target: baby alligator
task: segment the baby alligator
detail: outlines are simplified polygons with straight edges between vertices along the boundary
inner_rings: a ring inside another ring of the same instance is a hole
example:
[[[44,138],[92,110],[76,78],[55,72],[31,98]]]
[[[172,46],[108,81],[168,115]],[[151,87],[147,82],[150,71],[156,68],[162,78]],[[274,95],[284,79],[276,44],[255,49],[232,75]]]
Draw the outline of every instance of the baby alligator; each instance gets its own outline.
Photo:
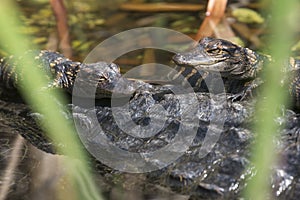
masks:
[[[75,78],[78,89],[75,95],[82,97],[84,97],[88,94],[86,92],[91,89],[96,88],[95,98],[101,98],[110,97],[113,91],[119,95],[126,96],[132,94],[136,88],[146,85],[138,81],[133,81],[123,78],[122,78],[119,67],[113,63],[98,62],[96,63],[86,64],[78,62],[74,62],[59,53],[45,50],[37,52],[35,51],[26,52],[27,56],[31,56],[36,61],[39,68],[46,72],[47,76],[45,77],[48,81],[48,85],[47,88],[61,88],[72,94],[75,83]],[[19,80],[23,77],[16,72],[16,67],[24,67],[24,59],[11,57],[0,59],[0,85],[7,89],[14,89],[18,87],[22,87]],[[117,91],[113,90],[117,83],[121,85]]]
[[[269,57],[264,55],[259,54],[247,48],[242,47],[221,39],[205,38],[200,41],[196,47],[189,51],[175,55],[173,59],[177,66],[179,72],[170,78],[173,79],[181,74],[186,77],[193,87],[202,87],[202,81],[209,72],[219,72],[225,80],[225,83],[230,82],[226,92],[236,93],[243,98],[256,87],[262,83],[261,79],[257,77],[264,67],[266,63],[271,61]],[[28,55],[33,57],[37,62],[39,67],[48,74],[47,78],[49,83],[47,88],[61,88],[72,94],[75,85],[77,90],[73,95],[84,97],[92,94],[94,88],[96,88],[95,98],[101,98],[110,97],[113,93],[122,96],[129,96],[137,90],[149,90],[155,93],[162,91],[153,90],[152,85],[146,83],[138,80],[130,80],[122,77],[119,67],[113,63],[100,62],[87,64],[72,61],[57,52],[43,50],[39,52],[29,51]],[[16,73],[16,66],[22,67],[21,63],[24,64],[22,58],[16,59],[12,57],[0,59],[0,84],[9,89],[17,87],[22,77]],[[290,91],[296,102],[300,102],[300,86],[300,76],[296,75],[290,85]],[[295,71],[298,75],[299,71],[299,61],[291,58],[287,71]],[[243,91],[231,92],[236,88],[242,85]],[[199,78],[198,69],[206,73]],[[239,80],[238,84],[231,80]],[[118,84],[117,90],[114,88]]]
[[[206,37],[201,40],[194,48],[186,52],[177,54],[173,57],[173,61],[180,67],[187,68],[191,67],[197,70],[193,71],[201,70],[212,73],[219,72],[223,78],[231,80],[240,80],[241,82],[247,88],[240,94],[243,97],[263,82],[258,76],[268,62],[272,62],[270,56],[259,54],[247,48],[242,47],[225,40]],[[300,80],[299,71],[300,61],[290,58],[285,69],[286,72],[295,72],[296,76],[293,77],[290,84],[290,92],[293,98],[295,98],[296,102],[300,102]]]

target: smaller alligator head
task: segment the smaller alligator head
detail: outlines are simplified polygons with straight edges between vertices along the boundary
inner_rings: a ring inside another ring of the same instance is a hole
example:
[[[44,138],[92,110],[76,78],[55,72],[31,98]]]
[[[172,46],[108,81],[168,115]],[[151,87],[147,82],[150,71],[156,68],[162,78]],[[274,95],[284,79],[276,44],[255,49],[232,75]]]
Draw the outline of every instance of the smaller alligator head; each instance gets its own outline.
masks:
[[[244,48],[233,43],[225,40],[206,37],[201,40],[194,48],[186,52],[177,54],[173,57],[173,61],[178,65],[181,65],[194,67],[198,70],[201,70],[211,72],[219,72],[224,77],[230,77],[236,79],[253,79],[257,76],[257,72],[261,71],[262,63],[259,55],[248,48]]]
[[[73,95],[83,97],[91,97],[102,98],[111,97],[112,93],[114,93],[120,97],[129,96],[136,90],[133,86],[133,81],[128,80],[121,75],[119,66],[113,63],[97,62],[98,63],[81,64],[79,68],[77,69],[76,74],[76,79],[74,79],[74,83],[72,88],[73,90]],[[73,88],[76,87],[76,89]]]

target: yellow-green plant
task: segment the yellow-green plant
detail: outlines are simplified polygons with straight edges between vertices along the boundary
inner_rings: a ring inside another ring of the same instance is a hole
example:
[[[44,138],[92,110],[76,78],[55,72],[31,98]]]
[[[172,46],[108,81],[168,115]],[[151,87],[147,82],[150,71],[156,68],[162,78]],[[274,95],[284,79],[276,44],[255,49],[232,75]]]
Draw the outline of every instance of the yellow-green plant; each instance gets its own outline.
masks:
[[[20,74],[22,72],[23,79],[20,79],[21,85],[23,86],[21,91],[22,95],[28,103],[32,105],[36,112],[42,113],[44,121],[42,122],[44,130],[52,139],[58,143],[63,143],[68,148],[57,149],[71,158],[72,157],[77,159],[66,159],[66,166],[70,175],[70,180],[75,182],[69,183],[79,187],[75,190],[79,193],[76,196],[80,199],[101,199],[89,173],[88,167],[85,161],[85,156],[81,149],[79,142],[75,139],[74,135],[76,135],[73,127],[70,127],[66,121],[54,99],[60,99],[61,103],[63,101],[62,97],[57,94],[57,92],[48,90],[40,93],[38,95],[34,95],[31,91],[37,91],[44,86],[47,85],[46,80],[43,79],[42,71],[35,67],[35,64],[31,58],[24,55],[24,52],[34,48],[29,38],[23,36],[20,32],[20,23],[18,18],[19,14],[17,6],[13,4],[13,1],[9,0],[1,0],[0,11],[0,25],[1,29],[0,34],[0,41],[8,52],[16,56],[23,56],[24,63],[18,67],[16,73]],[[55,98],[47,98],[52,95]],[[78,162],[79,159],[82,162]]]
[[[269,44],[268,49],[270,49],[271,54],[274,61],[271,66],[267,66],[264,75],[265,83],[262,88],[261,97],[258,102],[256,110],[255,118],[257,121],[254,125],[254,130],[257,136],[253,147],[252,160],[255,167],[256,174],[248,184],[247,190],[245,192],[246,199],[264,200],[271,196],[270,189],[271,189],[270,182],[271,167],[275,164],[276,160],[274,139],[279,131],[280,127],[275,123],[275,119],[278,115],[280,110],[280,105],[287,103],[287,96],[283,87],[280,87],[280,81],[282,77],[283,62],[289,57],[289,50],[292,39],[292,30],[296,25],[294,15],[295,17],[296,0],[284,1],[286,0],[277,0],[275,1],[269,1],[270,5],[271,27]]]

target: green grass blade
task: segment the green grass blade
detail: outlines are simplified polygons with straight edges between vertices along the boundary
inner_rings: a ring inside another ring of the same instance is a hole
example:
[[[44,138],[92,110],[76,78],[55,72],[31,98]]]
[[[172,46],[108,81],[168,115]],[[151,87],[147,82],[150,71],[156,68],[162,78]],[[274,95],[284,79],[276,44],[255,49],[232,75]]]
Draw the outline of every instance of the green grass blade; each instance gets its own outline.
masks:
[[[271,12],[271,33],[269,42],[271,54],[274,61],[271,66],[267,66],[264,74],[265,84],[263,85],[261,97],[265,97],[264,99],[260,97],[256,110],[256,115],[257,123],[255,123],[254,130],[257,135],[255,143],[253,147],[252,161],[257,171],[256,175],[248,182],[248,186],[245,192],[246,199],[264,200],[271,196],[270,185],[271,169],[274,165],[276,161],[275,148],[274,140],[279,132],[280,127],[275,123],[275,119],[278,115],[280,110],[280,106],[286,103],[288,99],[284,88],[280,86],[280,81],[282,78],[282,70],[284,61],[286,61],[289,56],[289,50],[292,39],[293,19],[291,14],[295,11],[296,5],[295,7],[296,0],[291,0],[287,1],[283,0],[278,0],[276,1],[270,1]]]
[[[58,149],[63,153],[71,157],[75,157],[83,162],[78,163],[72,159],[67,159],[67,166],[71,175],[71,180],[78,181],[82,180],[82,178],[78,178],[78,170],[84,172],[84,179],[90,187],[88,188],[78,187],[78,196],[86,197],[83,199],[101,199],[101,198],[97,191],[96,187],[93,183],[92,178],[85,161],[85,155],[81,150],[80,144],[73,136],[75,133],[75,129],[69,126],[54,99],[59,99],[63,102],[62,97],[58,95],[55,91],[46,91],[37,95],[32,94],[32,91],[37,91],[48,83],[42,78],[42,71],[35,67],[35,64],[30,57],[27,57],[23,54],[29,49],[34,49],[34,47],[31,43],[29,38],[24,37],[19,31],[20,23],[18,19],[18,10],[11,0],[2,0],[0,8],[0,25],[1,29],[0,34],[0,42],[5,46],[7,51],[18,57],[19,56],[24,56],[24,62],[21,68],[17,68],[17,73],[22,73],[22,77],[24,78],[21,83],[25,87],[22,87],[22,94],[28,103],[29,102],[35,108],[37,112],[43,114],[45,121],[42,123],[46,131],[54,141],[65,144],[69,148]],[[85,183],[78,183],[77,185],[82,185]],[[56,98],[47,98],[51,96]]]

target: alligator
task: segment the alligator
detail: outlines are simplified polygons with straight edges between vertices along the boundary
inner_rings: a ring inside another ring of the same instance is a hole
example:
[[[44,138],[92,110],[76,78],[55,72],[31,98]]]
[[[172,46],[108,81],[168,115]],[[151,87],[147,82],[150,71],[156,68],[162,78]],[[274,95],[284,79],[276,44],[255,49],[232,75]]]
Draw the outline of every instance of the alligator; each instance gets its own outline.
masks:
[[[126,184],[117,185],[128,179],[142,191],[144,198],[162,198],[166,191],[184,195],[190,199],[235,199],[241,196],[241,192],[246,186],[246,181],[255,174],[255,168],[250,164],[251,145],[255,140],[255,134],[251,129],[251,124],[254,118],[255,99],[248,99],[236,101],[229,100],[233,94],[226,94],[225,101],[220,103],[217,99],[224,99],[223,94],[210,94],[206,92],[196,92],[197,106],[193,105],[191,94],[184,94],[160,93],[165,90],[164,86],[156,86],[139,81],[125,79],[126,85],[125,91],[132,96],[129,101],[130,118],[125,119],[124,127],[132,120],[137,125],[148,126],[152,121],[162,121],[162,113],[154,105],[161,105],[166,111],[165,122],[156,134],[149,137],[135,137],[126,131],[117,123],[113,114],[113,107],[98,104],[93,108],[88,108],[73,104],[65,106],[72,109],[72,113],[66,113],[69,118],[73,118],[85,130],[88,137],[89,145],[103,146],[103,142],[91,137],[99,135],[108,139],[114,145],[120,149],[130,152],[140,153],[149,166],[165,166],[165,160],[149,159],[146,155],[172,143],[180,131],[183,124],[187,130],[196,130],[194,137],[182,138],[192,141],[187,150],[174,162],[164,168],[142,174],[130,174],[122,172],[122,168],[134,163],[131,159],[130,163],[120,160],[118,164],[120,170],[116,170],[108,166],[91,156],[92,163],[96,171],[102,176],[106,186],[100,189],[106,194],[116,186],[126,190]],[[295,199],[299,196],[300,174],[299,166],[300,166],[298,137],[300,124],[300,116],[292,110],[284,110],[281,117],[275,120],[283,127],[279,134],[278,145],[279,163],[273,167],[273,173],[271,180],[274,196],[279,199]],[[60,87],[68,92],[72,92],[74,79],[82,68],[88,77],[92,77],[91,83],[99,87],[97,97],[101,98],[110,92],[113,92],[106,82],[113,84],[121,78],[117,65],[100,62],[92,64],[83,64],[72,61],[55,52],[43,51],[35,55],[35,59],[42,61],[42,68],[56,81],[49,81],[49,87]],[[51,153],[56,153],[55,147],[65,144],[55,144],[44,134],[35,121],[35,115],[22,103],[16,103],[0,100],[0,114],[4,124],[42,150]],[[14,72],[14,67],[9,65],[9,60],[2,60],[0,77],[4,87],[14,89],[19,78]],[[219,139],[207,155],[203,156],[201,148],[204,144],[208,129],[213,136],[220,132]],[[93,128],[93,113],[96,113],[96,117],[101,126],[100,132]],[[98,71],[94,74],[90,74],[96,66],[102,67],[102,71]],[[218,122],[218,117],[225,121],[223,125]],[[181,146],[177,145],[174,150],[181,151]],[[188,118],[183,118],[183,113],[189,113]],[[154,108],[151,117],[148,111]],[[121,109],[118,113],[123,114]]]
[[[121,187],[125,190],[129,190],[124,182],[129,179],[133,181],[129,185],[136,185],[142,192],[145,199],[152,197],[162,198],[165,194],[181,194],[193,199],[233,199],[239,197],[246,186],[245,182],[256,172],[250,162],[251,146],[256,138],[251,129],[251,123],[254,117],[254,102],[244,101],[229,101],[225,104],[217,107],[214,114],[209,93],[196,93],[199,104],[195,116],[199,120],[198,124],[190,124],[190,129],[195,129],[197,132],[188,150],[175,162],[162,169],[142,174],[129,174],[110,168],[92,157],[91,165],[97,173],[101,175],[104,186],[101,190],[106,195],[115,187]],[[161,148],[171,143],[176,135],[182,122],[180,118],[182,111],[178,98],[186,105],[190,103],[185,94],[180,95],[166,94],[159,99],[148,93],[142,92],[136,93],[129,103],[133,114],[131,119],[141,126],[149,123],[149,117],[146,112],[157,103],[163,106],[169,112],[162,130],[150,138],[140,138],[134,137],[123,131],[114,119],[111,107],[98,105],[94,108],[84,108],[80,106],[70,105],[73,109],[72,117],[86,129],[86,134],[91,135],[99,134],[108,138],[119,148],[131,152],[151,152]],[[298,195],[300,161],[299,156],[299,145],[297,141],[297,133],[299,129],[300,116],[292,111],[287,110],[276,120],[283,128],[277,141],[280,163],[273,167],[272,186],[274,193],[278,199],[296,199]],[[43,151],[55,153],[55,147],[65,145],[53,143],[43,132],[35,122],[34,117],[27,108],[14,103],[0,101],[1,120],[15,133],[19,133],[26,139]],[[201,148],[209,126],[213,128],[212,134],[221,129],[220,138],[210,153],[203,158],[200,156]],[[102,129],[98,133],[93,127],[91,114],[95,112]],[[210,123],[216,116],[220,116],[225,111],[224,119],[224,127]],[[154,118],[161,119],[161,115],[153,115]],[[90,139],[96,143],[90,145],[97,145],[97,140]],[[129,163],[122,161],[124,167]],[[163,164],[164,160],[157,161]]]
[[[81,90],[77,90],[73,94],[84,97],[87,88],[96,88],[95,97],[99,99],[110,97],[113,92],[117,93],[120,95],[126,96],[131,94],[140,87],[147,88],[147,87],[151,88],[152,86],[141,81],[137,80],[132,81],[122,77],[119,67],[113,63],[100,62],[87,64],[85,63],[75,62],[65,57],[60,53],[46,50],[41,51],[29,51],[24,55],[18,58],[12,56],[0,59],[0,86],[5,89],[10,91],[15,91],[17,88],[22,87],[21,81],[23,78],[16,70],[16,66],[23,66],[19,63],[24,63],[24,56],[27,56],[33,60],[36,67],[40,69],[46,73],[45,79],[48,81],[48,85],[44,87],[48,89],[53,88],[60,88],[67,92],[72,94],[74,85],[76,78],[76,83]],[[113,91],[117,83],[124,86],[117,91]]]
[[[229,86],[227,85],[227,91],[231,93],[233,88],[239,94],[233,99],[239,99],[238,97],[244,98],[248,95],[252,95],[254,89],[261,85],[263,81],[259,76],[266,66],[273,62],[271,56],[257,53],[248,48],[245,48],[226,40],[207,37],[205,37],[193,48],[183,53],[178,53],[173,57],[173,61],[177,64],[177,68],[187,68],[191,71],[190,67],[196,71],[203,71],[213,73],[220,73],[226,84],[229,80]],[[299,105],[300,101],[299,91],[299,83],[300,61],[291,57],[285,64],[284,62],[285,67],[284,72],[287,74],[292,74],[293,78],[286,80],[287,76],[283,76],[283,79],[279,82],[284,83],[288,82],[290,93],[296,105]],[[188,76],[198,80],[199,75],[196,73],[192,73]],[[242,86],[241,89],[237,89],[236,83],[234,86],[230,85],[234,81],[235,81]]]

